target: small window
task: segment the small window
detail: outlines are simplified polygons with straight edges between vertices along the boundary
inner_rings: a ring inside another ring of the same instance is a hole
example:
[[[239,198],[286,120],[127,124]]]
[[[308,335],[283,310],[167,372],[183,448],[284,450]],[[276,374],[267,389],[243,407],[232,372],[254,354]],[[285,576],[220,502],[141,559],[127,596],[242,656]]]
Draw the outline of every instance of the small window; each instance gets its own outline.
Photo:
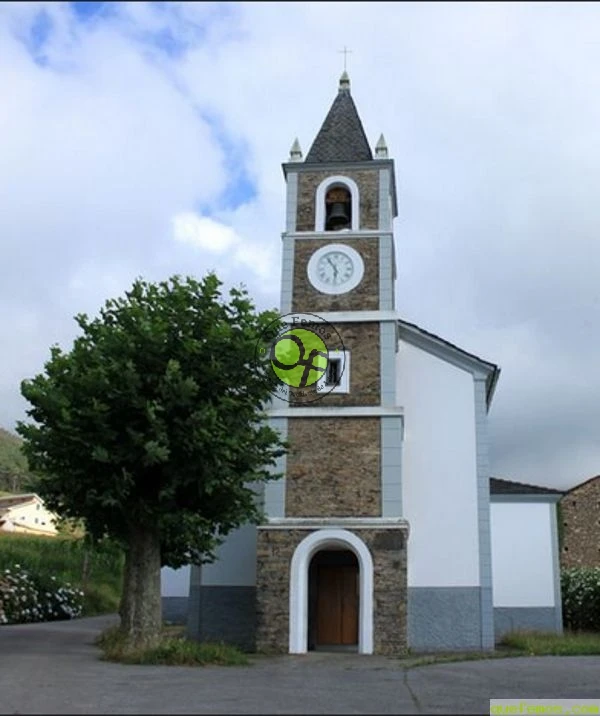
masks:
[[[36,516],[35,520],[35,524],[38,524],[39,522],[39,520]]]
[[[36,510],[40,511],[38,510],[40,510],[40,504],[37,504],[36,506]]]
[[[346,351],[335,350],[328,353],[328,364],[325,372],[319,380],[316,387],[325,394],[330,393],[350,393],[350,353]]]

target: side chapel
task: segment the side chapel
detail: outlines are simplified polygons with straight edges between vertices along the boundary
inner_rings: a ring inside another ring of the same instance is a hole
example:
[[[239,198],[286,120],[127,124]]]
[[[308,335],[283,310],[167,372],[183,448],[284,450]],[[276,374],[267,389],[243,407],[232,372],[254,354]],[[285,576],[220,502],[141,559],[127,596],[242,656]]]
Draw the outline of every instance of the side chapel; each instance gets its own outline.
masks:
[[[361,653],[397,654],[411,649],[492,649],[498,634],[498,615],[505,630],[521,626],[561,630],[555,507],[557,492],[497,479],[490,494],[487,419],[500,368],[401,318],[395,307],[397,253],[392,222],[397,215],[395,168],[382,135],[372,152],[352,97],[347,72],[343,72],[337,95],[305,158],[296,139],[283,169],[287,187],[286,224],[282,237],[281,314],[316,314],[334,326],[343,340],[343,370],[333,377],[335,388],[320,400],[302,406],[274,399],[269,420],[292,444],[276,469],[285,476],[261,488],[266,521],[258,527],[245,526],[230,536],[213,564],[191,568],[185,606],[189,634],[203,640],[219,639],[268,652],[304,653],[313,649],[353,649]],[[529,523],[537,525],[534,552],[525,543],[517,556],[508,538],[516,504],[528,509]],[[171,571],[163,570],[163,604],[169,604]],[[534,567],[538,580],[532,593],[520,584]]]

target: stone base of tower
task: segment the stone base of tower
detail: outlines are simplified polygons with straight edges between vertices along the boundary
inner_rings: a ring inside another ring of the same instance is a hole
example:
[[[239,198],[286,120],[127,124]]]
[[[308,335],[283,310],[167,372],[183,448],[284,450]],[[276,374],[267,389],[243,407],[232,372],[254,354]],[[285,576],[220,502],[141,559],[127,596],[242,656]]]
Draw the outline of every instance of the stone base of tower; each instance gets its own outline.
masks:
[[[407,613],[406,548],[408,525],[404,520],[347,518],[334,520],[306,519],[282,519],[258,528],[257,557],[257,650],[264,653],[304,653],[312,649],[345,649],[367,654],[401,655],[407,652]]]

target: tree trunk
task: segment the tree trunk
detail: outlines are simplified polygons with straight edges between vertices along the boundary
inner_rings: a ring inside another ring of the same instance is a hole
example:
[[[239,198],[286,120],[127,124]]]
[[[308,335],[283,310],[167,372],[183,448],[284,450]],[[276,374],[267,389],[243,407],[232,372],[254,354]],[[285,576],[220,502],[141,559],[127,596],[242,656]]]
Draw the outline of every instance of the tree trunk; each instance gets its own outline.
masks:
[[[133,586],[135,582],[133,571],[132,562],[130,558],[130,548],[129,544],[125,551],[125,559],[123,571],[123,581],[121,598],[119,608],[119,613],[121,621],[120,629],[126,634],[131,627],[131,622],[133,611]]]
[[[125,649],[150,648],[158,643],[162,625],[161,601],[160,562],[160,538],[157,529],[135,526],[131,531],[125,558],[123,589],[119,610],[121,621],[120,629],[125,639]]]
[[[85,545],[83,554],[82,573],[82,589],[85,593],[87,590],[88,582],[90,566],[90,552],[89,548]]]

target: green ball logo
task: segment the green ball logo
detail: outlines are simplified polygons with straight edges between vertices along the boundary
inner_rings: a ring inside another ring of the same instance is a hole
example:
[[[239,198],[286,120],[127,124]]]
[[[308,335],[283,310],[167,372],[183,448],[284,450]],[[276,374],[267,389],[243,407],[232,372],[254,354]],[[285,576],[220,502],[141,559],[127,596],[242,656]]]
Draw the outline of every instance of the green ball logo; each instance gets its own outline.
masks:
[[[302,388],[312,386],[322,377],[326,370],[328,362],[328,350],[321,337],[311,330],[304,328],[293,328],[280,335],[271,346],[270,359],[273,370],[280,380],[291,387]]]

